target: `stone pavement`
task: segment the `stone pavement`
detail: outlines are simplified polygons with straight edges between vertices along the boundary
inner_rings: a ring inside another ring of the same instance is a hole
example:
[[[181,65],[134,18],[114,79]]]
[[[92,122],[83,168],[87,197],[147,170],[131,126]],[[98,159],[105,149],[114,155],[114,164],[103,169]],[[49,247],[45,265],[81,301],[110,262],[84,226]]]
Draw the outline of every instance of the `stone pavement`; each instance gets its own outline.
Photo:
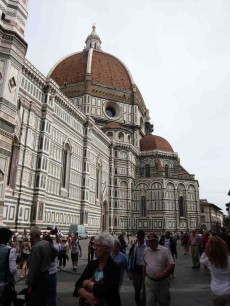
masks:
[[[178,258],[176,261],[175,273],[176,277],[170,280],[171,286],[171,306],[193,306],[197,305],[202,306],[211,306],[212,302],[210,286],[210,275],[204,271],[203,266],[199,269],[192,269],[191,256],[184,256],[182,248],[178,242]],[[61,271],[57,273],[58,282],[57,293],[57,306],[74,306],[78,305],[76,298],[72,297],[75,282],[80,276],[87,263],[87,248],[88,240],[82,241],[81,243],[83,251],[83,256],[79,261],[78,272],[72,272],[71,259],[67,263],[66,271]],[[123,284],[121,288],[121,298],[123,306],[135,306],[134,297],[134,292],[132,282],[126,276]],[[25,280],[20,280],[20,270],[18,270],[18,275],[16,278],[17,282],[16,287],[17,293],[25,287]]]

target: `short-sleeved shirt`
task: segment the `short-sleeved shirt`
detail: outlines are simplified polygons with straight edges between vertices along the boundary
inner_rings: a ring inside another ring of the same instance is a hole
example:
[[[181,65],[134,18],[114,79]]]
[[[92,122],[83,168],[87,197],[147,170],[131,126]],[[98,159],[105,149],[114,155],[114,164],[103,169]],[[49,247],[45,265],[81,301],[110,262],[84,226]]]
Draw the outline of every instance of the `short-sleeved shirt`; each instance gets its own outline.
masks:
[[[226,294],[230,295],[230,283],[229,279],[230,271],[230,256],[228,256],[228,264],[226,268],[222,268],[216,267],[209,261],[209,259],[205,253],[203,253],[200,259],[200,263],[206,265],[210,271],[211,275],[211,287],[212,293],[218,296],[224,295]]]
[[[157,249],[153,251],[150,247],[147,247],[144,252],[143,257],[143,263],[141,263],[145,266],[147,275],[152,278],[155,278],[157,273],[162,272],[168,264],[174,264],[174,262],[173,258],[169,249],[163,246],[159,245],[158,245]]]
[[[112,259],[119,265],[121,269],[120,274],[120,283],[122,283],[124,274],[125,273],[123,272],[128,270],[128,262],[126,257],[123,252],[118,252],[118,254],[114,256],[111,254]]]
[[[79,253],[79,241],[77,238],[76,240],[72,240],[71,245],[71,252],[72,254],[76,254]]]

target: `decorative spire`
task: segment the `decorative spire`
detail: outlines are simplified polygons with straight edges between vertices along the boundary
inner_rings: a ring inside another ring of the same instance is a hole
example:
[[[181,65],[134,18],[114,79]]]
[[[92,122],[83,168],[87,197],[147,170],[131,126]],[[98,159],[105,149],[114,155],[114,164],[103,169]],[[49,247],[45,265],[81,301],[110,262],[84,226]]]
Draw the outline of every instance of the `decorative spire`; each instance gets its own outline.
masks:
[[[90,35],[89,34],[85,42],[86,44],[84,49],[87,49],[85,50],[92,48],[97,50],[101,50],[101,41],[99,36],[97,35],[96,30],[96,25],[95,22],[92,26],[92,31]]]

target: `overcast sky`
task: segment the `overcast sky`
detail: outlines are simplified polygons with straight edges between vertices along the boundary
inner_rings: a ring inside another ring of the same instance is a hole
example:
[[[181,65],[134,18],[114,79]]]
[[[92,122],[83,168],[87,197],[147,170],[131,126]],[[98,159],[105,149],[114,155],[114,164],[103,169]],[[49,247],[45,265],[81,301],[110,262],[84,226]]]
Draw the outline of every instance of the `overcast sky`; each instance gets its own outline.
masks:
[[[230,202],[230,198],[227,194],[230,188],[230,139],[229,135],[230,127],[230,0],[72,0],[29,0],[29,15],[25,34],[25,38],[28,43],[27,59],[46,76],[56,62],[66,55],[83,50],[87,35],[91,33],[93,22],[97,26],[96,30],[102,41],[102,50],[116,56],[126,64],[142,94],[154,125],[154,133],[168,140],[175,151],[179,154],[182,166],[190,173],[194,174],[200,185],[200,197],[220,207],[226,213],[225,204]]]

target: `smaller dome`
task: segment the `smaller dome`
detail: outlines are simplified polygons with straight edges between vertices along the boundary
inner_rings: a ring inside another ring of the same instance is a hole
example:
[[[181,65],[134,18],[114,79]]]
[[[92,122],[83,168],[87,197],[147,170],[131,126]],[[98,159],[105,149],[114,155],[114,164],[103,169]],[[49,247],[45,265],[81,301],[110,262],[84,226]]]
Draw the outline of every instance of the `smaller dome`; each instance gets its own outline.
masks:
[[[146,135],[148,136],[144,136],[140,141],[140,151],[151,151],[155,150],[169,152],[174,153],[172,146],[170,145],[168,141],[163,138],[159,136],[153,135]]]

